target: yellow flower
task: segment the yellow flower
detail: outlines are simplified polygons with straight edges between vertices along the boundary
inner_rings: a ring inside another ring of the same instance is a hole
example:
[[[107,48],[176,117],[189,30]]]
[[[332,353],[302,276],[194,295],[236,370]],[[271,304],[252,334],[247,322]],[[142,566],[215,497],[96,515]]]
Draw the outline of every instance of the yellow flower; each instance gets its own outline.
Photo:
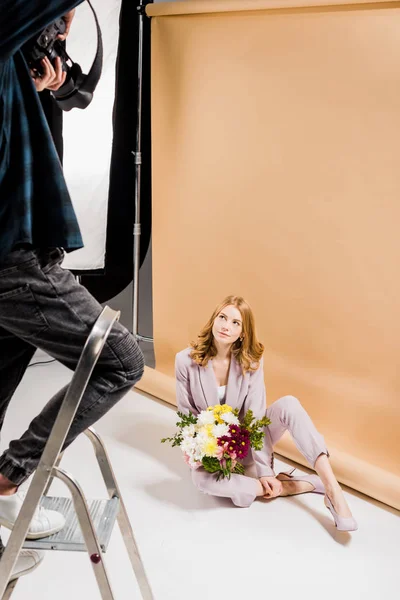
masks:
[[[208,438],[209,437],[213,437],[212,430],[214,426],[214,423],[206,425],[202,425],[198,430],[198,433],[201,434],[206,434]]]
[[[218,446],[217,442],[215,438],[211,438],[204,444],[204,448],[203,450],[206,455],[211,457],[215,456],[218,448]]]
[[[216,405],[212,407],[208,407],[207,411],[208,410],[212,410],[214,414],[215,419],[218,424],[222,424],[224,422],[220,416],[224,414],[232,411],[233,410],[231,406],[225,404],[223,405]]]
[[[212,437],[212,430],[214,425],[212,424],[207,424],[209,425],[205,425],[204,429],[209,437]]]

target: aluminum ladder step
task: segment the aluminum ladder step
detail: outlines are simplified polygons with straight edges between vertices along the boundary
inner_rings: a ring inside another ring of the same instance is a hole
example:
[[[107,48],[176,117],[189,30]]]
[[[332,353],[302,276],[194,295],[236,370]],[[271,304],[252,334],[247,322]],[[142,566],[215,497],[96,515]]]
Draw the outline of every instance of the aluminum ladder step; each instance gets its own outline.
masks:
[[[63,530],[51,536],[35,540],[25,540],[23,548],[28,549],[46,550],[77,551],[85,552],[87,551],[75,509],[72,499],[64,497],[49,497],[47,496],[42,498],[41,504],[44,508],[60,512],[66,520],[66,524]],[[102,551],[106,552],[118,513],[120,506],[119,498],[115,497],[110,500],[105,499],[97,500],[87,500],[87,502]]]

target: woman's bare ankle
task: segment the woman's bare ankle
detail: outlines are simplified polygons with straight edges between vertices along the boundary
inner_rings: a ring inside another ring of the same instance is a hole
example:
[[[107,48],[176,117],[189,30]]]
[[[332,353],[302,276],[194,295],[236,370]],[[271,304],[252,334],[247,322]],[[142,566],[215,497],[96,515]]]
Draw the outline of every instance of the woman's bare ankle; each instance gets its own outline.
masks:
[[[8,479],[2,475],[0,473],[0,495],[6,496],[8,495],[12,495],[17,492],[18,487],[12,482]]]
[[[343,492],[338,482],[337,482],[333,484],[325,484],[325,489],[326,495],[330,498],[335,497],[338,495],[342,495]]]

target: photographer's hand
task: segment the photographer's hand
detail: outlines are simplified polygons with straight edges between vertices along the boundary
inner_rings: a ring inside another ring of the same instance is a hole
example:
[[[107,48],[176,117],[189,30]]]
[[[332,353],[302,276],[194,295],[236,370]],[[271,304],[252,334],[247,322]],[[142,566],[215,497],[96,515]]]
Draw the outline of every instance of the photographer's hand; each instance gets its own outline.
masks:
[[[66,39],[69,33],[72,21],[75,15],[75,9],[74,9],[70,11],[70,12],[63,16],[63,20],[65,21],[66,25],[66,30],[64,34],[59,36],[58,35],[58,39],[62,40]]]
[[[52,91],[56,91],[64,84],[66,77],[66,72],[62,70],[62,65],[60,57],[56,58],[53,66],[46,56],[42,61],[43,72],[40,76],[37,72],[31,72],[35,87],[38,92],[48,89]],[[65,34],[57,36],[59,40],[62,41],[66,39],[69,33],[73,19],[75,15],[75,8],[62,17],[66,25]]]
[[[61,60],[58,56],[55,60],[55,69],[49,60],[46,56],[42,61],[43,71],[42,75],[32,72],[33,81],[37,91],[40,92],[46,89],[56,91],[64,84],[66,76],[66,72],[62,70],[62,65]]]

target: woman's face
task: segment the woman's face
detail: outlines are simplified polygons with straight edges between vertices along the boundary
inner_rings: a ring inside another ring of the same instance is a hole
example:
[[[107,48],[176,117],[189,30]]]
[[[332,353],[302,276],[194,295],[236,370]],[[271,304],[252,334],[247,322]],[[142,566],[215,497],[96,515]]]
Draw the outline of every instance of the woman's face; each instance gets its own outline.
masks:
[[[233,345],[241,335],[243,328],[241,312],[233,305],[228,305],[218,314],[214,321],[212,331],[214,338],[219,344],[228,345]]]

